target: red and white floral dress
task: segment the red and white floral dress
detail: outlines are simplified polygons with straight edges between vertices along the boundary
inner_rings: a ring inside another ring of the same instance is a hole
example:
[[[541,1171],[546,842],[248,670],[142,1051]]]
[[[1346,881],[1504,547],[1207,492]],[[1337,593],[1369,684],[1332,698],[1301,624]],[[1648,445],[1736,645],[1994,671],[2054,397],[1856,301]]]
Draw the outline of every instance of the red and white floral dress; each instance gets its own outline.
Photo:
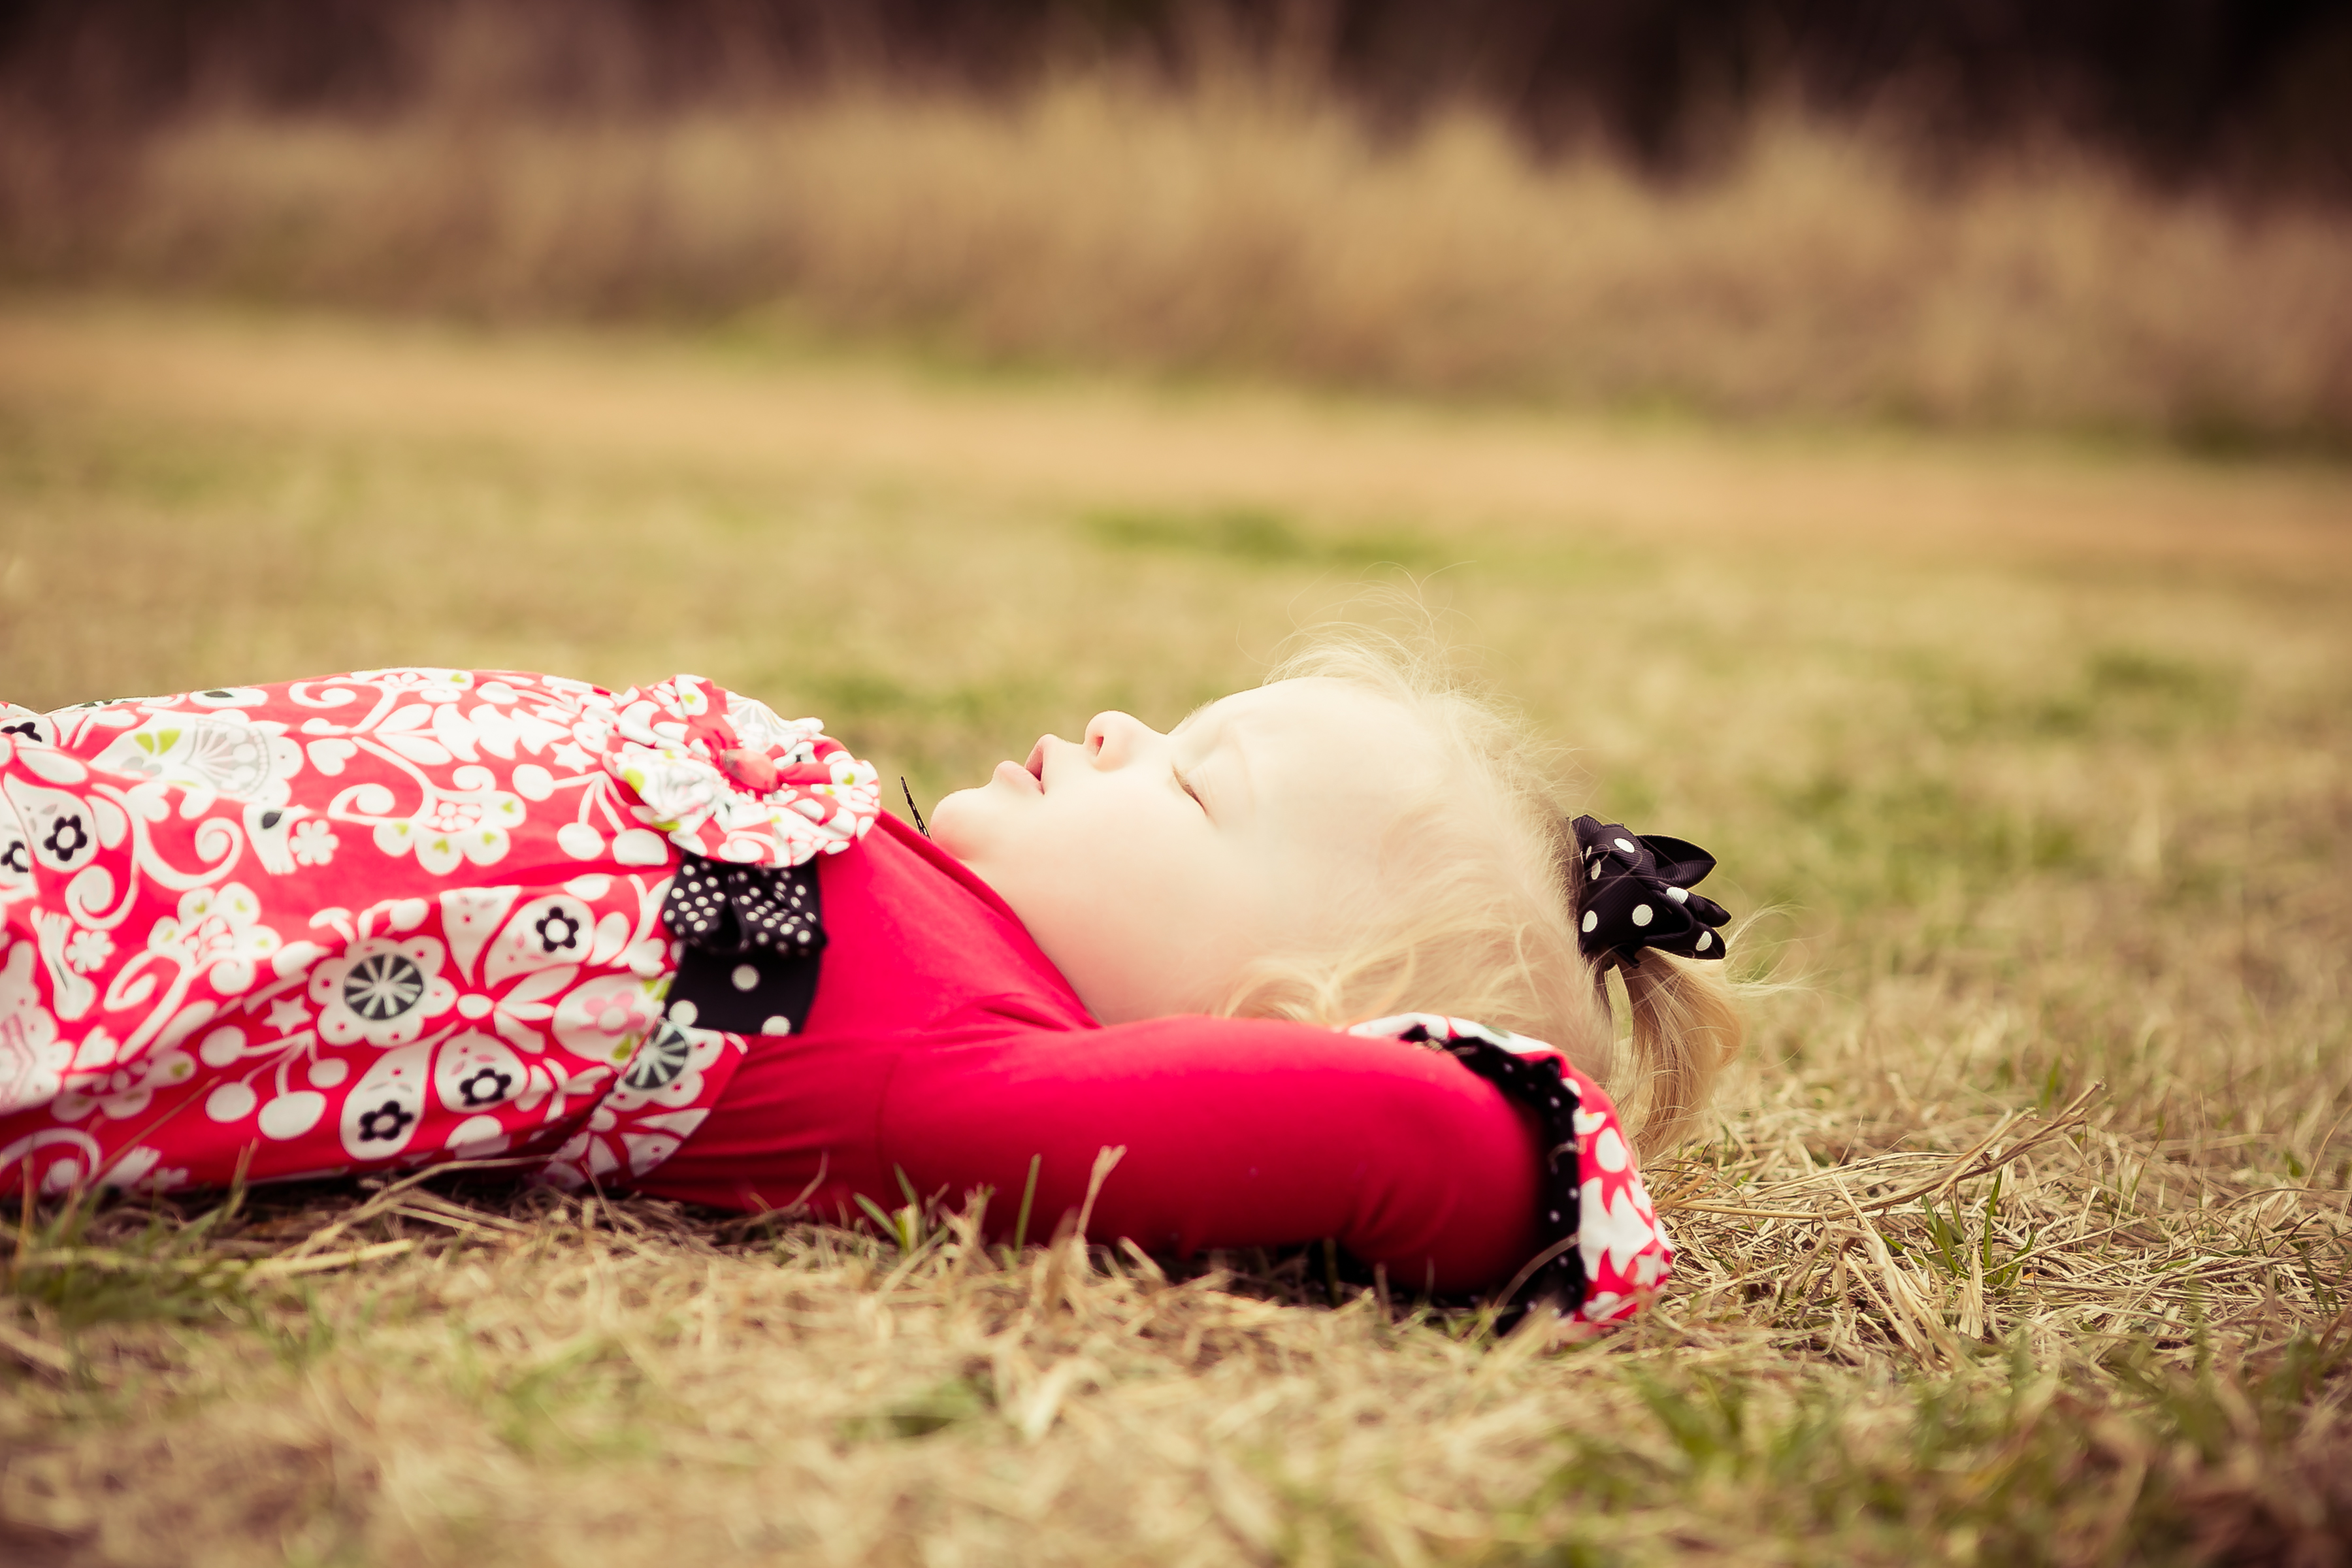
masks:
[[[740,1034],[657,1026],[674,957],[660,910],[680,854],[782,867],[846,849],[872,826],[879,799],[874,771],[804,721],[687,676],[620,694],[541,674],[411,668],[88,705],[45,715],[0,705],[0,1188],[30,1173],[49,1192],[81,1184],[205,1185],[542,1150],[550,1179],[627,1178],[654,1167],[699,1125],[745,1050]]]
[[[1567,1259],[1522,1289],[1580,1301],[1588,1321],[1627,1317],[1664,1284],[1673,1256],[1605,1093],[1547,1047],[1430,1016],[1385,1020],[1349,1034],[1279,1021],[1188,1016],[1101,1026],[990,889],[879,807],[875,771],[803,721],[689,676],[622,692],[524,672],[397,669],[37,712],[0,704],[0,1187],[208,1186],[502,1155],[565,1185],[590,1180],[709,1203],[855,1215],[857,1196],[894,1205],[907,1179],[929,1191],[1034,1191],[1036,1237],[1081,1203],[1099,1149],[1127,1151],[1093,1208],[1092,1232],[1175,1250],[1333,1237],[1402,1284],[1491,1289],[1547,1252]],[[671,992],[686,950],[664,919],[671,891],[728,866],[823,871],[823,977],[803,1018],[750,1034],[694,1026]],[[1013,1228],[1011,1202],[990,1210],[991,1230]]]

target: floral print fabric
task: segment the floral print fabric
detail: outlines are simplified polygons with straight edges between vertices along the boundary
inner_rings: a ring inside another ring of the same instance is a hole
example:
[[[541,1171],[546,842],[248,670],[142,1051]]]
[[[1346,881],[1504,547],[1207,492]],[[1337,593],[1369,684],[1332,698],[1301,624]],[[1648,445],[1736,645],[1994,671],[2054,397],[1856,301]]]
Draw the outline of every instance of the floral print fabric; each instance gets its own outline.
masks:
[[[1607,1093],[1548,1044],[1465,1020],[1425,1014],[1409,1014],[1358,1025],[1349,1032],[1361,1036],[1412,1041],[1443,1051],[1458,1043],[1475,1042],[1506,1050],[1529,1061],[1555,1063],[1577,1096],[1570,1120],[1576,1138],[1577,1172],[1580,1176],[1575,1227],[1586,1287],[1576,1315],[1592,1323],[1628,1321],[1655,1298],[1672,1271],[1674,1248],[1644,1185],[1615,1109]]]
[[[879,809],[875,772],[818,731],[691,676],[619,693],[540,674],[416,668],[88,705],[47,715],[0,703],[0,1192],[30,1178],[52,1192],[79,1184],[209,1185],[463,1158],[530,1155],[556,1182],[643,1176],[698,1126],[743,1055],[741,1036],[669,1023],[661,1013],[677,955],[659,911],[682,854],[784,868],[856,843]]]

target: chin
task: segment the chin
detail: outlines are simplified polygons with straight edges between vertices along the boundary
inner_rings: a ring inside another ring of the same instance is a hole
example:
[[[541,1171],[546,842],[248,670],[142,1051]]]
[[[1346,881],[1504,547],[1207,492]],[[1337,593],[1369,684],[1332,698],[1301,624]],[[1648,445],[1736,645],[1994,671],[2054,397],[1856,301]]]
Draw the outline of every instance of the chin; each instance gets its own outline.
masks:
[[[980,788],[969,788],[954,792],[941,798],[934,806],[928,819],[931,840],[941,848],[963,859],[967,853],[966,831],[975,825],[971,819],[985,810],[979,798],[985,792]]]

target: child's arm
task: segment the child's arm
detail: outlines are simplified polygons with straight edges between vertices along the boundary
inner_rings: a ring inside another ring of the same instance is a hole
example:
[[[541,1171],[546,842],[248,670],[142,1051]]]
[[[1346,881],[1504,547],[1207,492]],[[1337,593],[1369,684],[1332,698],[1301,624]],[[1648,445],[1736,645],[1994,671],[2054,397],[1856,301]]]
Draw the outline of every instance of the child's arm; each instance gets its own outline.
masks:
[[[1334,1237],[1364,1262],[1383,1264],[1399,1288],[1456,1290],[1500,1285],[1537,1251],[1538,1150],[1533,1131],[1499,1091],[1442,1054],[1391,1041],[1360,1039],[1295,1023],[1192,1016],[1154,1020],[1096,1031],[1034,1033],[949,1046],[901,1060],[885,1100],[879,1131],[883,1154],[923,1191],[991,1185],[990,1230],[1010,1231],[1033,1155],[1043,1155],[1028,1236],[1041,1239],[1081,1204],[1098,1150],[1122,1144],[1127,1151],[1098,1194],[1088,1228],[1097,1240],[1127,1236],[1150,1250],[1174,1253]]]
[[[1503,1283],[1538,1248],[1537,1138],[1501,1092],[1443,1054],[1391,1040],[1357,1038],[1302,1024],[1190,1016],[1090,1030],[1035,1026],[1000,1016],[993,1022],[929,1036],[915,1046],[795,1037],[761,1042],[701,1130],[638,1184],[646,1192],[727,1206],[759,1208],[803,1204],[824,1217],[855,1217],[857,1194],[893,1208],[903,1202],[898,1173],[925,1195],[992,1188],[987,1223],[992,1237],[1011,1237],[1033,1157],[1042,1157],[1027,1238],[1044,1240],[1081,1204],[1099,1150],[1119,1144],[1128,1151],[1099,1193],[1088,1229],[1098,1241],[1128,1236],[1150,1250],[1174,1252],[1336,1238],[1364,1261],[1384,1264],[1399,1289],[1466,1289]]]

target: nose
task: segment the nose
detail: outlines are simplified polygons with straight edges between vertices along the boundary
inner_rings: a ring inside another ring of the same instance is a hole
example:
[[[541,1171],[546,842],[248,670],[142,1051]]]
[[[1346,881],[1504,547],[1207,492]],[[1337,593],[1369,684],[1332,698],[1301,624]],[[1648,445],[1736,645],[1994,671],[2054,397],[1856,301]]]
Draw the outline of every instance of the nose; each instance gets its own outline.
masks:
[[[1110,710],[1099,713],[1087,722],[1085,746],[1097,766],[1108,768],[1125,765],[1143,747],[1158,734],[1139,720],[1118,710]]]

